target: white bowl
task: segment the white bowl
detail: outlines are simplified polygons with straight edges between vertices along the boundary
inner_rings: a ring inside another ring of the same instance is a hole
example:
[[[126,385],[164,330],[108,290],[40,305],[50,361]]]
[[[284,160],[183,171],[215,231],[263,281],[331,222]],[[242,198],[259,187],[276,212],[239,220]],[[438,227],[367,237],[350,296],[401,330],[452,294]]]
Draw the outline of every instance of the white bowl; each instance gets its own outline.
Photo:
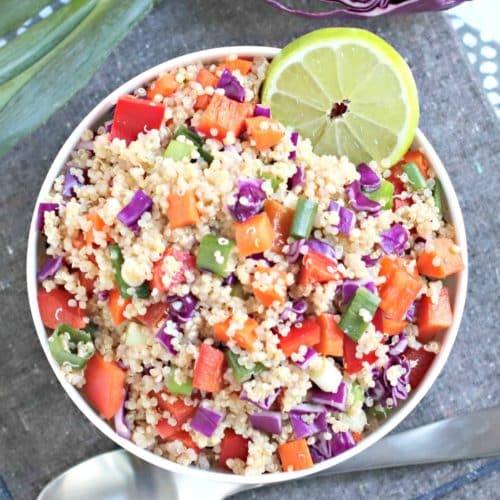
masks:
[[[453,324],[444,334],[442,347],[418,388],[409,397],[382,425],[366,437],[355,447],[335,457],[315,465],[310,469],[293,472],[283,472],[254,476],[244,476],[195,468],[181,465],[139,447],[132,442],[119,436],[107,422],[101,418],[82,396],[78,390],[67,382],[50,353],[45,328],[42,323],[37,302],[37,251],[39,236],[36,226],[38,204],[48,195],[55,179],[60,173],[73,149],[84,131],[101,122],[103,117],[117,101],[118,97],[129,93],[152,80],[161,72],[198,62],[208,63],[220,60],[226,56],[233,54],[245,57],[261,56],[271,58],[278,54],[279,49],[270,47],[252,46],[237,46],[216,48],[188,54],[168,61],[151,68],[128,81],[106,97],[79,123],[59,151],[48,172],[39,194],[30,226],[27,255],[27,284],[30,307],[38,337],[49,363],[62,386],[71,399],[83,413],[101,432],[118,445],[137,457],[166,470],[189,475],[196,478],[243,485],[266,484],[290,480],[313,474],[345,461],[369,447],[396,427],[416,406],[428,391],[439,375],[449,355],[456,338],[464,307],[468,274],[466,237],[462,213],[451,181],[439,157],[421,131],[417,130],[414,146],[422,150],[430,162],[442,184],[450,221],[455,226],[457,243],[462,250],[465,269],[446,283],[450,287],[452,307],[454,312]]]

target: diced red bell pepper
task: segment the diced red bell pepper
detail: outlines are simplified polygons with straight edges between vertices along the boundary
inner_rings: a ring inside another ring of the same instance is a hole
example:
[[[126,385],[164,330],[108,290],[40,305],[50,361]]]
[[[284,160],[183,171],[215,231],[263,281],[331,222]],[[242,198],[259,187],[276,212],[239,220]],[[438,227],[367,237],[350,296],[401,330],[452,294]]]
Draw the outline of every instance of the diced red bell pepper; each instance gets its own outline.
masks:
[[[373,319],[373,323],[377,331],[385,333],[389,335],[395,335],[401,333],[407,324],[408,322],[404,320],[397,320],[393,319],[388,316],[379,308],[376,312]]]
[[[321,341],[314,347],[318,352],[327,356],[332,356],[341,357],[343,354],[343,345],[345,334],[340,328],[333,314],[323,313],[318,318],[320,329],[320,333]]]
[[[377,359],[376,351],[374,351],[364,355],[361,359],[356,357],[356,351],[357,343],[352,340],[347,334],[344,337],[343,350],[344,348],[343,355],[344,367],[345,371],[349,374],[355,374],[359,372],[363,367],[363,362],[367,362],[370,364],[374,363]]]
[[[288,358],[302,345],[310,346],[311,347],[319,343],[321,339],[320,334],[320,326],[315,318],[307,318],[302,321],[291,328],[287,336],[280,338],[279,347]]]
[[[139,322],[151,329],[155,328],[163,317],[165,317],[167,312],[168,306],[165,302],[159,302],[149,306],[145,314],[136,318]]]
[[[167,441],[173,441],[178,440],[182,442],[186,448],[190,448],[194,450],[197,454],[201,451],[194,442],[189,432],[183,430],[179,430],[179,426],[174,426],[170,425],[166,419],[160,419],[157,424],[156,428],[159,435],[162,440]]]
[[[223,385],[223,375],[225,367],[225,357],[223,352],[205,343],[201,345],[199,355],[195,364],[193,382],[193,388],[208,392],[216,392],[220,391]]]
[[[231,429],[227,429],[224,434],[221,444],[221,449],[218,463],[221,468],[227,469],[226,461],[229,459],[239,459],[246,462],[248,455],[248,440],[242,436],[237,434]]]
[[[83,328],[86,324],[84,320],[84,311],[78,307],[70,307],[69,301],[76,301],[75,297],[63,288],[56,288],[48,292],[42,287],[38,291],[37,296],[40,313],[43,324],[48,328],[55,329],[60,323],[65,323],[74,328],[79,329]]]
[[[337,269],[337,262],[334,260],[326,256],[315,251],[309,250],[305,256],[304,254],[299,280],[299,285],[307,285],[317,283],[324,283],[335,280],[340,280],[343,276]]]
[[[407,348],[403,355],[409,362],[415,361],[417,362],[416,366],[412,367],[411,370],[409,380],[410,386],[414,389],[418,386],[425,375],[429,367],[432,363],[435,357],[435,354],[426,350],[422,348],[417,350],[411,348]]]
[[[193,416],[196,411],[196,406],[192,405],[188,405],[181,399],[177,399],[172,402],[169,401],[170,397],[165,391],[160,391],[162,392],[153,393],[156,398],[158,402],[158,408],[163,411],[168,411],[172,417],[176,420],[179,426],[183,424],[193,417]]]
[[[440,292],[437,303],[435,305],[428,296],[422,296],[418,310],[418,341],[425,343],[433,339],[436,334],[451,326],[453,318],[449,297],[449,293],[447,287],[443,287]]]
[[[163,120],[165,109],[164,105],[156,102],[127,95],[119,98],[115,110],[110,136],[111,141],[115,138],[124,139],[127,144],[137,139],[139,133],[148,131],[154,129],[159,129]]]
[[[196,267],[196,258],[188,252],[172,248],[168,248],[161,259],[154,264],[152,272],[153,274],[153,278],[151,282],[152,287],[155,288],[161,292],[165,292],[170,288],[186,281],[185,275],[186,271],[193,271]],[[166,268],[165,257],[172,257],[175,262],[181,264],[173,272]],[[163,277],[168,274],[168,287],[164,282]]]

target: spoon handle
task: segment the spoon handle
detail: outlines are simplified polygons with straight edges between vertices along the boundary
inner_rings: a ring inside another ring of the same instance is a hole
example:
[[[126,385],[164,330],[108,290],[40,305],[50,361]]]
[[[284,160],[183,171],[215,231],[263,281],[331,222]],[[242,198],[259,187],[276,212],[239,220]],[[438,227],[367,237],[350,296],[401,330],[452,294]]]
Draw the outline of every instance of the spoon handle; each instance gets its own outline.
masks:
[[[414,429],[389,435],[358,455],[330,469],[320,472],[316,476],[323,476],[347,472],[421,464],[467,459],[488,457],[500,455],[500,435],[497,431],[500,420],[500,406],[476,411],[472,414],[445,419]]]

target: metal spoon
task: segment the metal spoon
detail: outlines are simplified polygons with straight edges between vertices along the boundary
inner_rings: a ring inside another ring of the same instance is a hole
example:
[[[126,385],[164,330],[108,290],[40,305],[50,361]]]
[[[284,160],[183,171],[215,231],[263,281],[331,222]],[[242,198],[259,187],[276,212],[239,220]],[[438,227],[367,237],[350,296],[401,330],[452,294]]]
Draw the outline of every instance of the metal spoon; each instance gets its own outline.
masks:
[[[241,491],[259,487],[259,485],[242,485],[210,481],[170,472],[151,465],[121,450],[115,450],[89,459],[73,467],[49,483],[39,495],[38,500],[135,500],[139,499],[158,500],[162,499],[175,500],[220,500]],[[486,457],[500,455],[500,434],[497,430],[500,419],[500,406],[482,410],[465,416],[454,417],[386,437],[359,455],[330,469],[309,477],[330,475],[355,471]]]

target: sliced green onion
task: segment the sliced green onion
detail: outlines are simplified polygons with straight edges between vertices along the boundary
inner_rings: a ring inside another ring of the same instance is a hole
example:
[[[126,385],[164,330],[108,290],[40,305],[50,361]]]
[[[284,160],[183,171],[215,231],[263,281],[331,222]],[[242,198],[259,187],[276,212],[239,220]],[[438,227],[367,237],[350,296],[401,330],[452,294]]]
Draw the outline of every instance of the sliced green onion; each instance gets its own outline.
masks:
[[[50,352],[55,360],[59,365],[68,365],[75,369],[83,369],[95,352],[95,347],[91,335],[87,332],[73,328],[63,323],[58,325],[48,340]]]
[[[357,402],[364,402],[364,391],[362,387],[357,383],[353,383],[352,387],[351,388],[351,393],[354,401]]]
[[[208,270],[222,277],[226,277],[230,274],[229,267],[229,258],[232,250],[235,244],[234,241],[215,235],[210,234],[204,236],[201,241],[197,253],[196,264],[199,270],[200,269]]]
[[[192,379],[189,378],[184,382],[180,384],[176,382],[175,378],[175,374],[176,368],[172,367],[169,373],[166,385],[168,391],[172,394],[188,396],[192,395],[193,388],[192,383]]]
[[[392,183],[384,179],[383,179],[380,186],[377,190],[370,192],[362,192],[365,196],[373,201],[379,202],[383,210],[387,210],[392,209],[393,204],[394,186]]]
[[[402,167],[404,171],[408,177],[408,181],[412,188],[416,191],[424,190],[427,186],[427,183],[420,170],[415,163],[411,162],[406,164]]]
[[[355,295],[342,315],[339,326],[353,341],[358,342],[374,315],[380,303],[380,298],[361,286],[356,291]]]
[[[163,155],[166,158],[170,158],[176,161],[181,161],[185,158],[191,160],[191,156],[192,152],[197,150],[196,145],[190,142],[181,142],[175,139],[170,141]]]
[[[271,186],[274,192],[278,190],[280,185],[283,181],[284,180],[280,177],[274,176],[270,173],[266,173],[258,172],[258,177],[265,180],[269,180],[271,184]]]
[[[148,298],[151,292],[148,284],[146,281],[138,287],[132,287],[126,283],[122,276],[123,255],[119,246],[117,245],[111,245],[108,250],[114,272],[115,282],[119,289],[121,297],[126,298],[130,298],[134,297],[141,298]]]
[[[209,165],[213,160],[213,156],[207,151],[203,147],[205,143],[205,140],[195,132],[183,125],[181,125],[177,130],[174,135],[174,139],[176,139],[180,136],[183,136],[190,140],[196,147],[201,156]]]
[[[435,205],[438,209],[440,215],[444,214],[443,213],[443,208],[442,191],[443,193],[441,182],[437,179],[435,179],[435,183],[433,191],[433,197]]]
[[[298,239],[308,239],[312,230],[316,215],[318,206],[316,202],[301,197],[298,200],[295,211],[290,233],[294,237]]]
[[[240,383],[248,379],[252,376],[264,370],[265,366],[260,363],[256,363],[253,368],[247,368],[239,364],[239,356],[230,350],[226,351],[226,358],[229,365],[232,371],[234,379],[239,383]]]

